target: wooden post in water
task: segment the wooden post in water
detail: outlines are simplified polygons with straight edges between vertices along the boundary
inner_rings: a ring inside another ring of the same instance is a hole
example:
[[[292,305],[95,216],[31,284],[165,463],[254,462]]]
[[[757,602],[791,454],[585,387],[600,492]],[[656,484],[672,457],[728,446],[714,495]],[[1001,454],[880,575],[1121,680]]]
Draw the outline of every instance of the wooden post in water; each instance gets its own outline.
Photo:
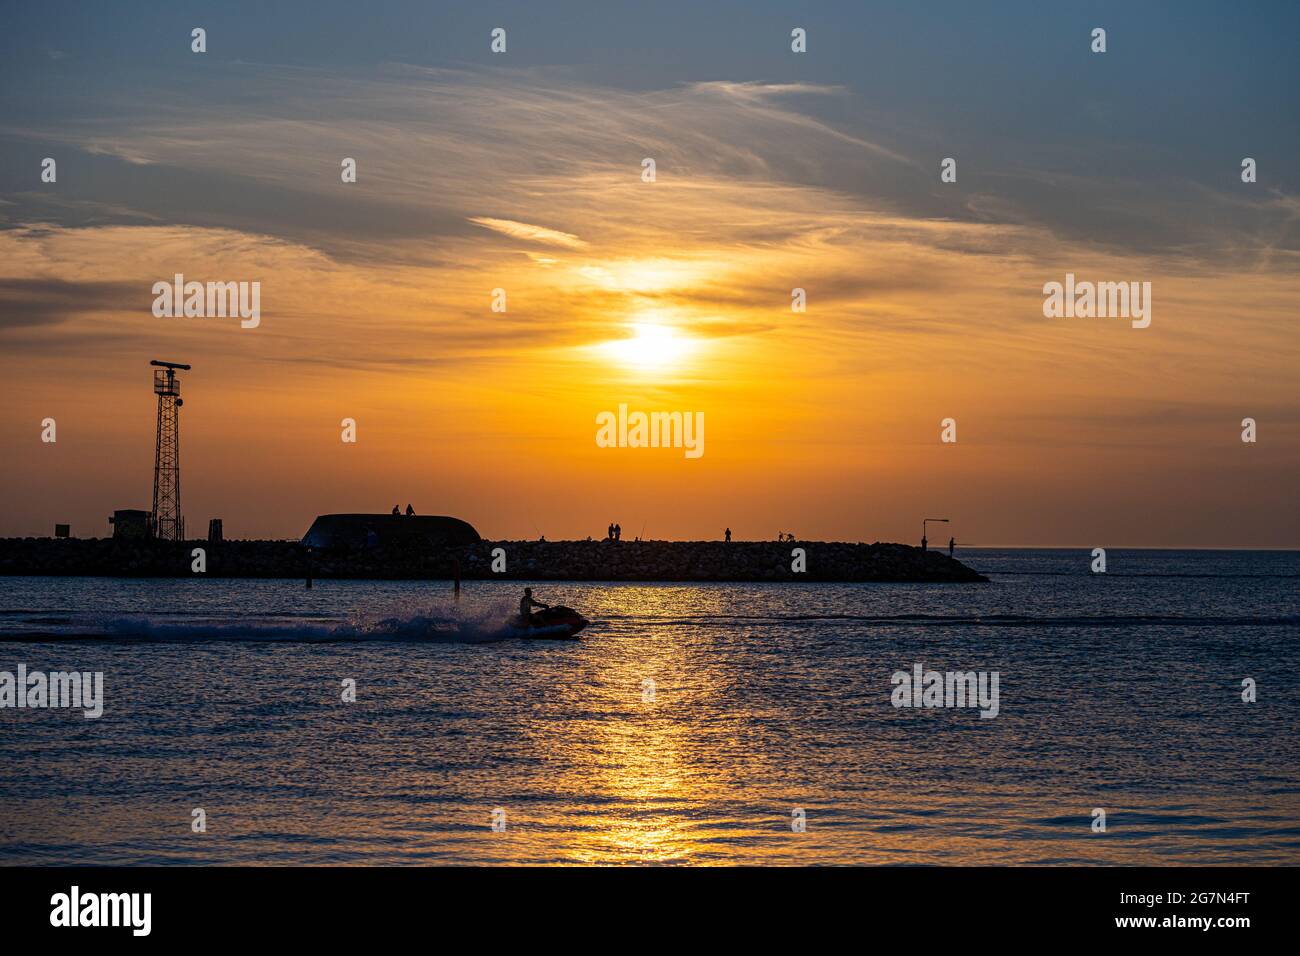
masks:
[[[461,572],[459,559],[457,557],[454,561],[454,600],[458,603],[460,598],[461,584]]]
[[[307,568],[305,585],[306,589],[312,589],[313,585],[312,572],[312,562],[310,553],[308,553],[307,560]]]

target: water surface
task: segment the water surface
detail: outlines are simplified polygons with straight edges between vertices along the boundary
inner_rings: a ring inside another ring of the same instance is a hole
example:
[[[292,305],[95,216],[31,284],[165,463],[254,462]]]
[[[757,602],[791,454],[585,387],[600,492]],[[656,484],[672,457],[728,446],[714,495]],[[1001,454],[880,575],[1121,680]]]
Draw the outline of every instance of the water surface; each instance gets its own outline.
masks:
[[[541,599],[578,607],[595,622],[576,642],[528,642],[505,637],[517,584],[470,582],[458,606],[443,583],[246,581],[0,578],[0,669],[103,671],[107,703],[98,721],[69,710],[0,710],[0,863],[367,863],[1010,864],[1015,863],[1300,864],[1300,764],[1297,760],[1300,553],[1109,551],[1107,575],[1089,575],[1087,551],[982,551],[958,555],[993,578],[990,585],[538,584]],[[891,674],[920,662],[928,669],[999,672],[1000,715],[983,720],[976,709],[902,709],[891,706]],[[1257,681],[1258,703],[1241,701],[1243,677]],[[208,832],[191,833],[191,812],[205,809]],[[1092,833],[1092,809],[1106,810],[1107,832]],[[343,680],[356,681],[357,703],[341,700]],[[806,812],[807,832],[792,832],[793,810]],[[505,832],[490,829],[493,809],[505,810]]]

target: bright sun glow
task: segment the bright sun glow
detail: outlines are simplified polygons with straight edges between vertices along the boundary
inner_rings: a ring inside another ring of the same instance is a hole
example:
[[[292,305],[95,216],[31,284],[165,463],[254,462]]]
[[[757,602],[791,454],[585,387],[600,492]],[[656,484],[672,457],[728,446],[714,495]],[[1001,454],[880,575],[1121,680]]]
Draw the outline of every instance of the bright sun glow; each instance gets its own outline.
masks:
[[[606,343],[601,347],[605,353],[628,367],[646,370],[662,370],[675,366],[694,349],[693,343],[687,338],[678,334],[674,327],[647,323],[635,323],[632,328],[636,334],[632,337]]]

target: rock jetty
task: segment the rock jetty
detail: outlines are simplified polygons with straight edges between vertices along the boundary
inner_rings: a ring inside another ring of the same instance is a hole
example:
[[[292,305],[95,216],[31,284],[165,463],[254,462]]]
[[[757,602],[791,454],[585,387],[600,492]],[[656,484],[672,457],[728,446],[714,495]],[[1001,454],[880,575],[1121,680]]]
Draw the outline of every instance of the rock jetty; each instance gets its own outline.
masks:
[[[473,544],[401,548],[310,549],[296,541],[244,540],[171,542],[100,539],[0,538],[0,575],[148,577],[193,577],[193,549],[204,549],[205,577],[240,578],[304,578],[309,571],[317,579],[397,579],[450,580],[458,569],[463,580],[477,579],[683,582],[984,582],[987,578],[945,554],[895,543],[658,541],[481,541]],[[792,571],[795,548],[805,551],[806,571]]]

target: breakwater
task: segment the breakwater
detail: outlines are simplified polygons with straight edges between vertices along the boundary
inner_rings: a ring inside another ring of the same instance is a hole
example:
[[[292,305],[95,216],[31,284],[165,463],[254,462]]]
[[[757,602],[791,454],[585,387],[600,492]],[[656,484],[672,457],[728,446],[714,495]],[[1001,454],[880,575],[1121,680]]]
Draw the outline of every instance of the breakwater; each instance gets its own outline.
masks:
[[[102,539],[0,538],[0,575],[154,577],[303,578],[309,573],[317,579],[451,579],[458,565],[462,579],[724,582],[803,581],[842,582],[983,582],[986,578],[943,553],[893,543],[657,541],[482,541],[471,545],[314,551],[295,541],[244,540],[172,542]],[[195,571],[195,549],[202,549],[203,572]],[[799,559],[794,549],[802,549],[804,570],[796,571]]]

